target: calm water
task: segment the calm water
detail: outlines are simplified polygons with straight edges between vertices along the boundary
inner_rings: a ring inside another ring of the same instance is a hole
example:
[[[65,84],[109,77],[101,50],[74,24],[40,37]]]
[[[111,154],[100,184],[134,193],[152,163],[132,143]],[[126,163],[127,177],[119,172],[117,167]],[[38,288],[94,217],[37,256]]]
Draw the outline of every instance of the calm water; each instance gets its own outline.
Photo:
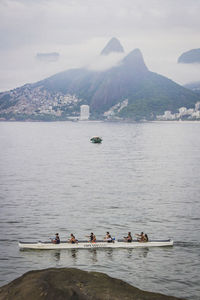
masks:
[[[0,285],[4,285],[29,270],[51,267],[77,267],[85,270],[100,271],[124,280],[142,289],[190,299],[200,299],[200,150],[200,123],[154,123],[132,124],[91,122],[60,122],[56,123],[0,123]],[[173,248],[101,250],[19,251],[17,244],[18,240],[30,241],[47,240],[57,232],[65,240],[72,231],[80,240],[92,231],[96,234],[98,238],[102,238],[108,229],[116,238],[123,237],[129,230],[133,233],[145,231],[153,238],[174,238],[175,244]],[[103,136],[103,144],[92,144],[88,141],[93,134]]]

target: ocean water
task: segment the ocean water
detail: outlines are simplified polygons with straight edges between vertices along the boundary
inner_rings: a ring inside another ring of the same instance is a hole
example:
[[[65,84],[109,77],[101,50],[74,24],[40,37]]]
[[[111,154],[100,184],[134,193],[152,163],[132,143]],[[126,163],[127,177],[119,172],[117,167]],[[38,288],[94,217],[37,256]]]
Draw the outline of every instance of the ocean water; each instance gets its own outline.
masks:
[[[141,289],[194,300],[200,299],[200,133],[200,122],[113,123],[95,122],[76,122],[34,123],[0,122],[0,287],[30,270],[54,267],[73,267],[91,271],[99,271],[123,280]],[[103,237],[108,230],[116,238],[124,237],[129,230],[133,234],[144,231],[152,238],[173,238],[175,247],[147,249],[107,249],[47,251],[19,251],[17,241],[47,241],[59,231],[61,239],[66,240],[72,231],[78,239],[84,239],[92,230],[99,239]],[[102,136],[103,140],[102,144],[91,144],[90,137],[94,135]]]

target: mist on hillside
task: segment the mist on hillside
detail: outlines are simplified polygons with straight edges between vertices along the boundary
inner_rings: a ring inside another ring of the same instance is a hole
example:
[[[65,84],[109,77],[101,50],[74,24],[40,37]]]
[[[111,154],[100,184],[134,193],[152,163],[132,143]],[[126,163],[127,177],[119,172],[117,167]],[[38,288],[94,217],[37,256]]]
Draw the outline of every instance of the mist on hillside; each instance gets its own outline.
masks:
[[[163,75],[181,84],[199,80],[200,76],[200,65],[185,65],[177,64],[177,59],[182,53],[191,49],[199,48],[199,34],[200,22],[199,15],[200,3],[195,0],[179,0],[175,2],[171,0],[150,1],[130,0],[124,1],[116,0],[96,2],[87,0],[84,2],[80,0],[74,1],[48,1],[2,0],[0,4],[0,38],[1,42],[0,53],[0,91],[8,90],[29,82],[33,82],[43,79],[56,73],[73,68],[80,68],[85,67],[99,71],[107,69],[119,63],[120,55],[111,55],[103,58],[98,55],[112,37],[118,38],[127,54],[135,48],[139,48],[143,54],[145,63],[150,70]],[[55,53],[59,53],[59,59],[55,61],[38,61],[36,57],[37,53]]]

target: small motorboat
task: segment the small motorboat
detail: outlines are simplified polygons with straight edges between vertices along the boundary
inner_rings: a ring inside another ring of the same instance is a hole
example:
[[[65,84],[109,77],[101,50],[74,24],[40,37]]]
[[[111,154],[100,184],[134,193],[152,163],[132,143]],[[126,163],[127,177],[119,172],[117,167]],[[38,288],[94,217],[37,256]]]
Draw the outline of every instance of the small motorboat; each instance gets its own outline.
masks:
[[[36,250],[46,250],[77,249],[82,249],[103,248],[143,248],[156,247],[173,246],[173,240],[169,239],[165,240],[150,240],[147,242],[139,242],[138,240],[134,240],[131,242],[126,242],[121,240],[110,242],[109,242],[102,240],[97,241],[93,243],[94,242],[83,241],[79,241],[73,244],[66,241],[62,242],[58,244],[55,244],[51,242],[19,242],[18,244],[20,249],[23,250],[27,249]]]
[[[89,140],[93,143],[101,143],[102,142],[102,138],[98,136],[94,136]]]

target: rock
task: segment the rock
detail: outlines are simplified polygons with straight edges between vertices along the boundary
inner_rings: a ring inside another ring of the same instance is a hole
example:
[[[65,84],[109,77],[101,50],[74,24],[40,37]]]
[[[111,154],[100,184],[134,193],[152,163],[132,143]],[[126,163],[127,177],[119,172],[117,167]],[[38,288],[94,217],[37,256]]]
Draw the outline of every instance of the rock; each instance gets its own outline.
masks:
[[[143,291],[128,284],[121,280],[112,278],[102,273],[96,272],[88,272],[77,269],[69,268],[60,268],[62,269],[50,268],[52,269],[47,269],[29,272],[8,284],[0,288],[0,300],[69,300],[111,300],[124,300],[128,299],[137,300],[176,300],[177,298],[160,294]]]
[[[181,54],[181,55],[178,59],[178,63],[183,63],[187,64],[200,63],[200,49],[193,49],[188,51]]]

